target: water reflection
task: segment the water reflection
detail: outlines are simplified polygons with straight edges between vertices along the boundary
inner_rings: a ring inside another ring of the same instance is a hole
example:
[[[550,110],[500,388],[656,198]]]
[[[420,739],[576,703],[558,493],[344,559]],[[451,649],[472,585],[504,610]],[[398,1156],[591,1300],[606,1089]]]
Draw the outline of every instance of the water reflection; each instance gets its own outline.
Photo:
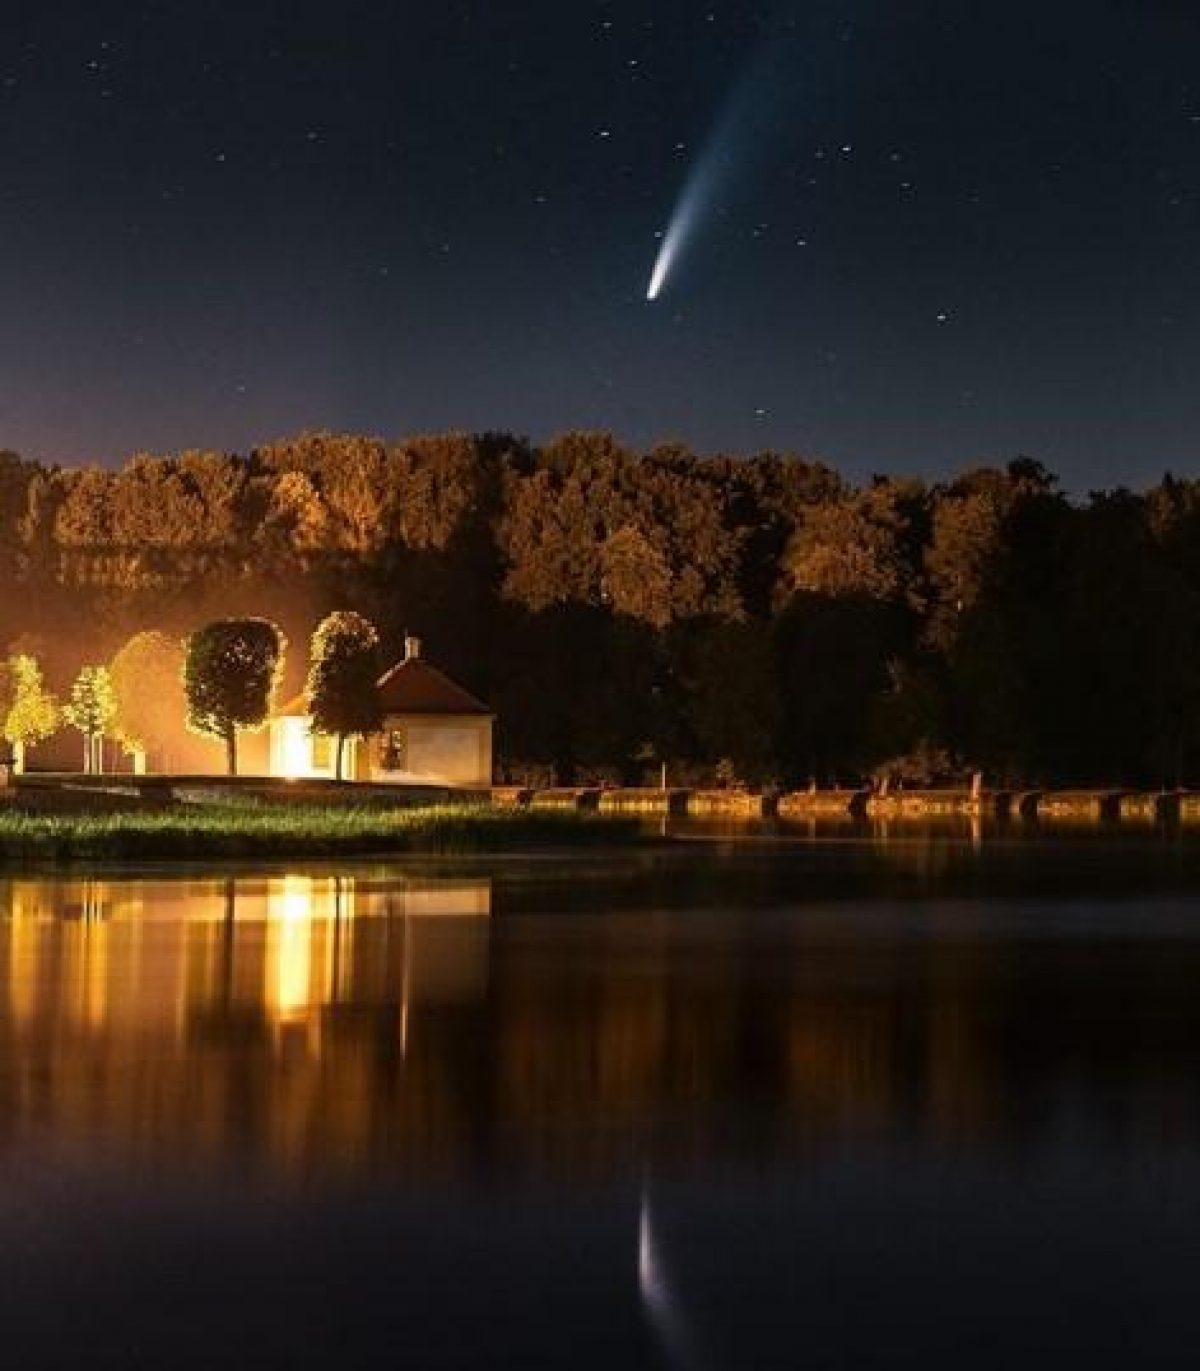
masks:
[[[400,1348],[413,1365],[630,1367],[873,1366],[1173,1365],[1197,1337],[1191,1256],[1199,1217],[1200,883],[1187,862],[1089,848],[1076,856],[1071,898],[1042,896],[1037,853],[930,837],[919,841],[604,855],[422,871],[374,866],[216,879],[13,880],[0,884],[0,1205],[0,1312],[14,1366],[139,1365],[380,1366]],[[998,874],[987,854],[1006,851],[1017,865]]]
[[[643,1182],[638,1214],[637,1245],[637,1270],[639,1295],[647,1321],[667,1365],[680,1371],[700,1371],[709,1365],[709,1359],[689,1320],[685,1306],[674,1290],[656,1230],[650,1183],[648,1178]]]
[[[428,1176],[467,1175],[498,1167],[544,1176],[636,1176],[649,1157],[663,1176],[908,1138],[1003,1148],[1086,1131],[1092,1145],[1165,1144],[1200,1138],[1200,1097],[1192,1071],[1200,1035],[1200,919],[1190,898],[1171,895],[1112,904],[992,900],[805,900],[812,867],[771,864],[770,871],[697,861],[575,870],[429,879],[389,869],[228,879],[11,880],[0,886],[0,1135],[12,1142],[47,1134],[165,1158],[249,1159],[285,1173],[316,1166]]]
[[[0,889],[0,1126],[11,1139],[49,1127],[60,1139],[94,1134],[180,1155],[196,1149],[261,1151],[284,1165],[328,1156],[351,1164],[388,1134],[394,1096],[388,1084],[413,1044],[415,1024],[484,1000],[487,987],[491,888],[487,879],[447,881],[296,874],[255,880],[11,880]],[[431,1124],[438,1110],[431,1101],[424,1118]]]

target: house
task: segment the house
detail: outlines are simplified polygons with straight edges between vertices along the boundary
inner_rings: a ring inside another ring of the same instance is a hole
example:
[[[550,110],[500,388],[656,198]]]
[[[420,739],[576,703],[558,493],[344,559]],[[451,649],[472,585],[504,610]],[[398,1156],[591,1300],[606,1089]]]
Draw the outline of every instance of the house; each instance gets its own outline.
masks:
[[[343,777],[359,781],[485,787],[491,785],[493,712],[483,703],[422,657],[420,640],[409,636],[405,641],[405,658],[382,676],[377,685],[383,719],[382,732],[362,740],[346,742],[343,761]],[[336,738],[312,733],[305,702],[301,695],[279,710],[269,722],[270,775],[283,778],[334,778]]]

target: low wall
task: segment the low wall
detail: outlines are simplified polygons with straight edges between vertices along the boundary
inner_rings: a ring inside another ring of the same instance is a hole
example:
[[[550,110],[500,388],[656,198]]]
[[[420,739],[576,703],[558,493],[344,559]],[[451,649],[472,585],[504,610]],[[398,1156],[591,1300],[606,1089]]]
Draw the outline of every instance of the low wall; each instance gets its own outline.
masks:
[[[1117,816],[1122,822],[1148,824],[1163,822],[1177,822],[1181,816],[1181,796],[1174,792],[1148,792],[1123,795],[1119,798]]]
[[[688,814],[697,817],[728,817],[752,819],[767,817],[776,812],[777,801],[774,796],[734,790],[703,790],[692,792],[688,797],[686,809]]]
[[[833,789],[829,790],[812,790],[788,793],[779,797],[776,808],[780,818],[810,819],[819,818],[857,818],[865,815],[869,792],[864,790]]]
[[[572,787],[539,790],[532,793],[530,803],[532,808],[562,810],[598,810],[601,792],[598,788]]]
[[[1009,814],[1012,798],[1007,791],[985,791],[977,793],[969,789],[946,788],[941,789],[902,790],[870,795],[866,805],[866,813],[873,818],[907,818],[918,819],[952,817],[979,817],[1002,818]]]
[[[607,789],[600,792],[599,805],[600,812],[614,814],[682,815],[687,813],[690,792],[680,789],[629,788],[625,789]]]
[[[1042,792],[1036,790],[1012,791],[1009,803],[1008,816],[1017,819],[1033,820],[1037,818],[1038,806],[1042,798]]]
[[[606,813],[724,818],[752,820],[777,816],[786,821],[873,819],[918,822],[960,817],[1048,823],[1200,823],[1200,792],[1138,792],[1115,789],[1046,791],[1038,790],[987,790],[977,794],[966,788],[893,790],[886,794],[850,789],[804,790],[776,796],[737,790],[570,787],[537,790],[508,786],[490,790],[490,803],[503,807],[596,810]]]
[[[1043,793],[1037,801],[1036,816],[1039,821],[1096,823],[1113,821],[1120,818],[1121,791],[1088,790],[1084,791],[1055,791]]]

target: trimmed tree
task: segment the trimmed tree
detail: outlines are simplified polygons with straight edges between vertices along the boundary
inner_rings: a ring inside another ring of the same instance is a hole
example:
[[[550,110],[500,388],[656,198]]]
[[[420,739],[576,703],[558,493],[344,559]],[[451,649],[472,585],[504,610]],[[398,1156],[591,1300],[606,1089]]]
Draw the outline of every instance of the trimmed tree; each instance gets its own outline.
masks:
[[[239,732],[260,730],[267,723],[287,644],[281,630],[267,619],[255,618],[217,620],[204,626],[187,638],[184,663],[184,683],[188,725],[195,733],[220,740],[225,744],[229,775],[237,775],[237,741]]]
[[[335,778],[342,780],[344,748],[347,739],[363,737],[378,730],[382,721],[377,687],[379,636],[373,624],[355,612],[333,612],[319,624],[311,639],[311,662],[306,687],[307,707],[312,719],[312,732],[335,738]]]
[[[178,640],[158,631],[143,631],[130,638],[114,657],[109,669],[116,705],[116,713],[112,730],[124,750],[134,761],[136,770],[144,770],[146,754],[155,753],[159,763],[183,726],[187,708],[183,684],[183,650]]]
[[[13,746],[16,769],[19,773],[24,770],[26,749],[51,736],[59,727],[59,710],[54,696],[45,689],[40,665],[32,655],[21,653],[11,658],[7,665],[9,701],[4,723],[4,737]]]
[[[66,721],[82,734],[84,742],[84,771],[90,773],[103,771],[103,739],[110,730],[116,713],[116,705],[108,669],[102,665],[87,665],[81,669],[73,685],[70,700],[62,711]]]

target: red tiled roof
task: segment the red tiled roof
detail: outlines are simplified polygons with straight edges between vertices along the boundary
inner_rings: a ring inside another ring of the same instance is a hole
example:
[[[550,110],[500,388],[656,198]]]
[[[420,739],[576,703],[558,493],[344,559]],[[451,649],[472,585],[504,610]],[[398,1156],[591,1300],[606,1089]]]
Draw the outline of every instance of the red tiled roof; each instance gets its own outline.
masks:
[[[490,708],[421,657],[409,657],[394,666],[380,678],[377,685],[384,714],[492,715]],[[309,712],[305,694],[301,693],[275,709],[274,717],[307,717]]]
[[[413,656],[399,663],[383,675],[378,682],[381,706],[385,714],[492,715],[489,707],[419,656]]]

